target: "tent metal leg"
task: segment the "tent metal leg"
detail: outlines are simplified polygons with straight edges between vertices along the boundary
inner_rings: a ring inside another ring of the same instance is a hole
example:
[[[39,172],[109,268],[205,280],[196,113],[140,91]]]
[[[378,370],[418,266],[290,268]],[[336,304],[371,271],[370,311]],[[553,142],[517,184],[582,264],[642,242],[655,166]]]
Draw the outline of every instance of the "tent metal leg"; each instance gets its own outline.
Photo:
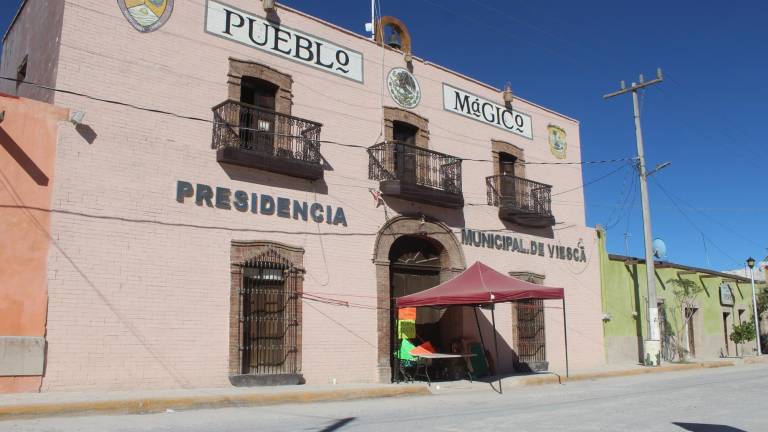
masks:
[[[492,321],[494,335],[495,357],[496,355],[495,364],[494,362],[496,370],[494,372],[497,374],[499,383],[499,394],[503,393],[502,388],[502,381],[499,369],[500,369],[500,361],[498,347],[498,337],[495,322],[495,304],[493,304],[491,309]]]
[[[477,306],[474,306],[473,309],[474,314],[480,339],[482,351],[483,358],[485,359],[486,367],[490,368],[489,367],[488,359],[485,356],[485,346],[481,328],[479,322],[479,320],[477,312]]]
[[[563,321],[564,333],[565,353],[566,375],[566,377],[569,377],[569,368],[568,349],[568,345],[567,328],[565,298],[563,295]]]

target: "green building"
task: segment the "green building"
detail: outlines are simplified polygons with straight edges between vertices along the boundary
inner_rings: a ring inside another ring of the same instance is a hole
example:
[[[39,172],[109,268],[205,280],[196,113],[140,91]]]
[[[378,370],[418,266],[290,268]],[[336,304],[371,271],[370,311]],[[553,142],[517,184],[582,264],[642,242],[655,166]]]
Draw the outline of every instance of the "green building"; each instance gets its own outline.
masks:
[[[753,315],[751,282],[749,278],[657,260],[655,267],[660,331],[662,338],[662,359],[668,361],[680,361],[681,356],[686,360],[702,360],[755,354],[756,347],[754,341],[736,346],[729,338],[734,325],[751,320]],[[648,333],[646,265],[644,259],[611,254],[606,251],[606,232],[598,228],[601,274],[601,287],[606,361],[613,364],[641,362],[642,342]],[[675,294],[683,284],[691,284],[702,288],[698,294],[686,300]],[[765,283],[761,282],[755,286],[758,291],[765,289]]]

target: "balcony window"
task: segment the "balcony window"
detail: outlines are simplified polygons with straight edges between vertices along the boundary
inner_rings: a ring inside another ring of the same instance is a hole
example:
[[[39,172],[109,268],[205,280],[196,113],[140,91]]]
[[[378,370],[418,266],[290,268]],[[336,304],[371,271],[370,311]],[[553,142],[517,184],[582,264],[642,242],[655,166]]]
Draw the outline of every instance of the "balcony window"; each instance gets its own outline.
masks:
[[[319,179],[324,175],[319,140],[322,125],[312,121],[279,113],[238,101],[228,100],[214,107],[213,147],[217,150],[217,160],[222,163],[227,163],[260,169],[287,175],[314,180]]]
[[[229,58],[228,89],[228,99],[214,108],[213,148],[217,150],[217,160],[221,163],[233,164],[313,180],[323,178],[323,166],[319,143],[321,124],[313,121],[292,116],[292,90],[293,80],[291,76],[269,66],[248,60]]]
[[[369,179],[380,181],[380,189],[384,195],[449,208],[460,208],[464,205],[461,182],[461,159],[452,156],[398,141],[376,144],[368,149],[369,159]]]
[[[535,227],[549,227],[554,225],[555,221],[551,211],[551,186],[541,183],[512,175],[503,174],[486,177],[488,205],[499,207],[499,217],[504,220],[524,226]]]

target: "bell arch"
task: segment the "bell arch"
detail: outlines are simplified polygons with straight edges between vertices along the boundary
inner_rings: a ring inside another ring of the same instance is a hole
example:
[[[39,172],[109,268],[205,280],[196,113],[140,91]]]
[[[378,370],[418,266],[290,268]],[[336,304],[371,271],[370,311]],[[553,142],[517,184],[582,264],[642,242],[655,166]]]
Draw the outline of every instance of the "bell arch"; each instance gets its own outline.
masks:
[[[391,337],[390,320],[391,294],[390,265],[389,254],[392,246],[398,238],[405,236],[416,236],[423,237],[433,243],[440,246],[440,260],[439,279],[441,283],[451,279],[466,269],[466,262],[462,247],[456,236],[448,226],[441,222],[423,218],[400,216],[392,219],[385,223],[379,231],[374,245],[373,260],[376,270],[377,298],[377,373],[379,382],[388,383],[391,378],[391,356],[390,348]]]
[[[384,40],[384,29],[389,27],[399,35],[401,46],[401,51],[408,54],[412,53],[412,39],[409,31],[403,21],[393,16],[382,16],[376,26],[374,33],[375,42],[381,45],[386,43]]]

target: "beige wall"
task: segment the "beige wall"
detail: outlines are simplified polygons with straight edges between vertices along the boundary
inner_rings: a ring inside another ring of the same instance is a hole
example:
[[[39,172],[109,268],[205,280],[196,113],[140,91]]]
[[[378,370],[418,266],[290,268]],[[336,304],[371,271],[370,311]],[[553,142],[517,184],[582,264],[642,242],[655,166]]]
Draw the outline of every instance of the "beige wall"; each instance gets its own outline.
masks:
[[[0,124],[0,282],[0,380],[0,392],[37,391],[41,383],[44,349],[42,339],[45,335],[47,297],[47,279],[46,266],[49,244],[51,198],[54,181],[54,159],[56,150],[58,122],[67,118],[68,111],[40,102],[0,94],[0,111],[4,112],[4,118]]]
[[[227,385],[229,326],[230,250],[231,240],[273,240],[306,249],[304,291],[376,306],[376,270],[372,261],[377,231],[396,214],[424,215],[444,222],[457,233],[463,227],[482,230],[506,229],[494,208],[478,204],[451,210],[390,199],[388,211],[374,206],[368,188],[378,189],[378,183],[368,180],[368,157],[365,151],[323,143],[322,154],[332,168],[318,184],[251,169],[222,166],[215,161],[209,124],[102,103],[64,94],[56,102],[86,112],[92,140],[67,127],[62,132],[57,158],[52,228],[62,249],[49,252],[49,361],[44,390],[212,386]],[[212,107],[227,98],[228,57],[258,61],[292,76],[292,115],[323,123],[322,140],[367,146],[382,141],[382,106],[396,105],[383,90],[382,71],[405,66],[400,53],[383,50],[364,38],[281,8],[278,13],[283,24],[364,53],[365,81],[363,85],[204,33],[204,4],[178,1],[169,23],[153,33],[139,34],[127,23],[114,3],[70,0],[65,11],[57,85],[124,102],[209,119]],[[546,284],[566,288],[572,368],[593,368],[603,363],[598,258],[594,230],[585,227],[582,189],[557,196],[552,209],[559,223],[551,240],[520,233],[520,238],[570,246],[583,242],[589,261],[581,263],[464,246],[467,265],[479,259],[500,271],[529,271],[546,275]],[[501,103],[499,91],[416,59],[413,70],[424,93],[415,113],[429,119],[431,149],[459,156],[491,159],[491,141],[498,138],[524,149],[526,161],[555,161],[547,141],[547,125],[556,124],[568,132],[568,162],[580,161],[579,123],[527,102],[518,99],[514,107],[533,116],[533,141],[442,110],[442,82]],[[303,373],[309,383],[378,381],[376,311],[354,307],[347,308],[305,301],[303,309]],[[193,201],[175,202],[176,183],[180,180],[343,207],[350,226],[344,227],[196,206]],[[577,166],[527,165],[526,177],[553,185],[553,194],[576,187],[583,181]],[[466,161],[463,166],[464,197],[467,203],[485,203],[485,177],[494,174],[492,163]],[[564,369],[562,318],[559,302],[547,302],[547,340],[551,368]],[[511,313],[497,313],[497,323],[505,338],[511,338]],[[257,2],[232,0],[228,3],[261,15]]]

